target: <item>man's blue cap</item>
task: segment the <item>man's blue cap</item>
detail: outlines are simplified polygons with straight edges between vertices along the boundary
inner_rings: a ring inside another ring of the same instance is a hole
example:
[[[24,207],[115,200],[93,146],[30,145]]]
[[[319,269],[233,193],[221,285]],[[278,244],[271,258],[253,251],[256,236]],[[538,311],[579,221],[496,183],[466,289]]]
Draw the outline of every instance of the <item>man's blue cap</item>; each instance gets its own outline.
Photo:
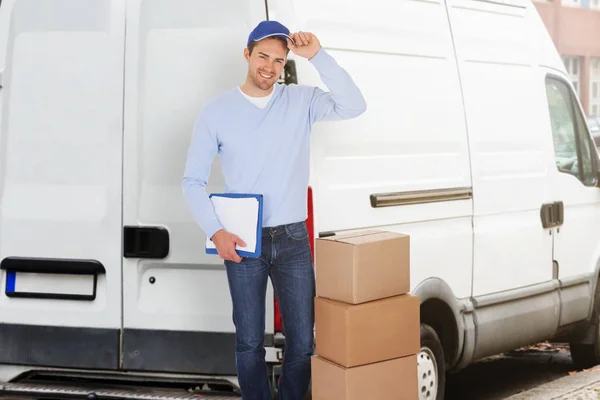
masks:
[[[263,21],[257,25],[257,26],[250,34],[248,39],[247,46],[249,46],[252,41],[259,41],[268,37],[279,36],[285,38],[289,38],[294,44],[294,40],[291,38],[289,29],[280,23],[276,21]]]

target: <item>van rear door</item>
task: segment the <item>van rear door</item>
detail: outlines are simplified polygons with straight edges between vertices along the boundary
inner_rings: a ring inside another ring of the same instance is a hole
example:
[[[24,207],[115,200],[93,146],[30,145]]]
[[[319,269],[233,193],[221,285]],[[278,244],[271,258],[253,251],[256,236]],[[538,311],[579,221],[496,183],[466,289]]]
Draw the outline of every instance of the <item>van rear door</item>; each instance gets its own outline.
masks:
[[[121,209],[123,82],[125,7],[120,0],[87,1],[83,3],[79,0],[3,0],[0,9],[0,149],[1,153],[0,198],[0,257],[2,270],[0,277],[0,363],[80,368],[115,369],[119,364],[119,337],[121,325]]]
[[[209,1],[187,0],[132,0],[127,2],[127,28],[125,78],[125,100],[123,221],[125,230],[123,272],[124,317],[123,324],[123,367],[128,370],[188,372],[210,374],[235,374],[234,344],[235,340],[230,298],[224,265],[218,256],[206,255],[204,250],[205,236],[193,219],[182,194],[180,183],[195,118],[207,100],[242,83],[245,79],[247,68],[243,53],[248,35],[257,23],[267,18],[264,0],[229,0]],[[216,157],[206,191],[214,192],[223,190],[222,174]],[[273,309],[273,293],[267,293],[267,312]],[[273,315],[267,315],[267,332],[273,333]]]

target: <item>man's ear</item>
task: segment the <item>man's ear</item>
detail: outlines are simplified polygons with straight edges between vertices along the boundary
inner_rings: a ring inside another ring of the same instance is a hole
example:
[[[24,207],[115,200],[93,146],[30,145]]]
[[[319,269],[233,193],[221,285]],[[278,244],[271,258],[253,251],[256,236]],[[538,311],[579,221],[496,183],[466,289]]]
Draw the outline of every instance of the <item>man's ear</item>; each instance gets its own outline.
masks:
[[[250,52],[249,54],[249,50],[250,49],[246,48],[244,50],[244,56],[247,62],[248,60],[249,62]]]

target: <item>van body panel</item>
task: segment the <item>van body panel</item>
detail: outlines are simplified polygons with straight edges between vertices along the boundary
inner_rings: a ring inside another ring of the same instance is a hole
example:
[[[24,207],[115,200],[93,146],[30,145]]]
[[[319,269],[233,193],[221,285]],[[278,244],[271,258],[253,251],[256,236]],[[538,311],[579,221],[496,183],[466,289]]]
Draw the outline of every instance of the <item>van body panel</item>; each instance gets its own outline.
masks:
[[[597,277],[596,263],[600,256],[600,226],[597,222],[600,218],[600,173],[600,160],[573,86],[565,72],[560,72],[545,67],[543,79],[547,98],[546,117],[545,122],[548,130],[553,136],[553,146],[548,155],[552,165],[551,169],[553,198],[560,216],[555,228],[553,254],[556,267],[555,278],[560,280],[563,288],[563,308],[560,325],[564,326],[589,317],[593,302]]]
[[[438,1],[418,1],[412,0],[397,2],[379,0],[369,4],[336,0],[292,2],[284,0],[269,0],[269,17],[284,19],[306,31],[317,32],[323,45],[350,74],[369,101],[367,112],[358,118],[347,121],[315,124],[312,131],[311,182],[314,197],[315,225],[318,232],[337,232],[374,227],[411,234],[411,287],[430,277],[438,277],[449,283],[457,297],[467,297],[471,295],[472,201],[470,196],[460,200],[387,207],[372,207],[371,195],[423,191],[436,191],[453,188],[471,188],[467,137],[459,80],[450,30],[444,4]],[[299,83],[319,86],[326,89],[315,70],[306,60],[296,59]],[[431,251],[431,243],[435,243],[435,251]]]
[[[558,318],[560,311],[560,297],[557,291],[553,290],[547,291],[547,284],[542,284],[540,293],[524,297],[519,293],[523,289],[518,289],[509,294],[510,301],[491,304],[477,307],[474,313],[475,322],[477,327],[475,350],[471,362],[479,359],[530,344],[545,340],[553,335],[556,331]]]
[[[229,0],[214,2],[200,2],[193,0],[132,0],[127,2],[127,32],[125,74],[124,158],[128,160],[123,171],[124,197],[123,226],[141,227],[156,226],[167,229],[169,237],[169,255],[164,258],[127,257],[123,259],[123,367],[127,369],[199,373],[235,374],[235,334],[228,283],[223,262],[218,256],[205,254],[206,237],[193,219],[182,194],[180,182],[195,119],[206,102],[218,95],[243,83],[247,68],[243,53],[248,34],[258,22],[266,18],[265,2],[258,0],[247,1]],[[214,160],[206,191],[211,193],[224,191],[224,184],[218,156]],[[266,347],[273,343],[273,293],[270,285],[266,295]]]
[[[587,319],[590,314],[590,307],[593,302],[592,295],[592,281],[598,278],[591,273],[581,277],[577,280],[568,284],[561,282],[561,315],[559,325],[564,326]]]
[[[102,0],[83,6],[76,0],[64,0],[49,2],[30,0],[8,0],[3,2],[0,11],[0,27],[2,86],[0,93],[0,147],[2,163],[0,182],[0,259],[19,258],[25,266],[30,260],[43,261],[47,268],[38,281],[24,269],[3,269],[0,275],[0,310],[4,324],[94,328],[116,330],[121,328],[121,200],[123,93],[123,48],[125,29],[125,8],[120,1]],[[89,280],[76,281],[71,274],[59,273],[64,261],[97,263],[105,272],[95,274],[93,300],[72,300],[68,297],[90,291]],[[24,292],[33,293],[30,298],[13,297]],[[94,79],[89,79],[89,71],[94,71]],[[54,293],[62,298],[46,298]]]
[[[448,3],[465,101],[473,177],[474,203],[474,252],[473,295],[476,296],[523,287],[552,279],[552,233],[543,228],[540,213],[541,205],[551,202],[550,177],[546,155],[552,136],[540,124],[545,96],[539,84],[539,71],[537,65],[536,35],[527,15],[531,8],[472,0],[453,0]]]
[[[562,280],[574,276],[593,273],[595,269],[595,263],[600,257],[600,223],[600,189],[597,185],[587,186],[576,177],[560,171],[554,166],[553,171],[553,178],[554,200],[562,202],[564,209],[564,223],[557,228],[557,232],[554,238],[554,257],[558,263],[558,277]],[[596,149],[590,144],[591,156],[597,158]],[[596,163],[593,169],[597,169],[598,161]]]
[[[193,219],[182,195],[180,182],[194,122],[203,105],[212,98],[243,83],[247,68],[242,56],[248,33],[259,21],[266,18],[264,2],[259,0],[247,1],[228,0],[216,2],[200,2],[192,0],[130,0],[128,4],[126,54],[124,157],[128,161],[124,168],[124,226],[162,226],[169,232],[170,252],[165,259],[124,258],[123,262],[124,328],[234,333],[229,292],[223,261],[217,256],[205,254],[205,236]],[[217,156],[211,171],[207,192],[221,192],[225,188]],[[267,331],[273,333],[272,292],[268,298]]]

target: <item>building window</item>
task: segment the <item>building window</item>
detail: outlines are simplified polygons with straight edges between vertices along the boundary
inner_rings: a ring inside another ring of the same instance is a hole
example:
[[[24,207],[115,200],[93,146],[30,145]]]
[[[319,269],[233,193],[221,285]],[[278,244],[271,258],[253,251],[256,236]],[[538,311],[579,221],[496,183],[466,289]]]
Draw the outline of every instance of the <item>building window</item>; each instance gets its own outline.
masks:
[[[600,116],[600,57],[594,57],[596,58],[591,58],[590,63],[590,115],[595,116]]]
[[[563,56],[563,62],[568,73],[570,77],[578,97],[580,94],[580,86],[581,66],[582,62],[581,61],[581,57],[577,56]]]
[[[590,7],[591,9],[600,10],[600,0],[590,0]]]
[[[562,5],[568,7],[581,7],[581,0],[562,0]]]

